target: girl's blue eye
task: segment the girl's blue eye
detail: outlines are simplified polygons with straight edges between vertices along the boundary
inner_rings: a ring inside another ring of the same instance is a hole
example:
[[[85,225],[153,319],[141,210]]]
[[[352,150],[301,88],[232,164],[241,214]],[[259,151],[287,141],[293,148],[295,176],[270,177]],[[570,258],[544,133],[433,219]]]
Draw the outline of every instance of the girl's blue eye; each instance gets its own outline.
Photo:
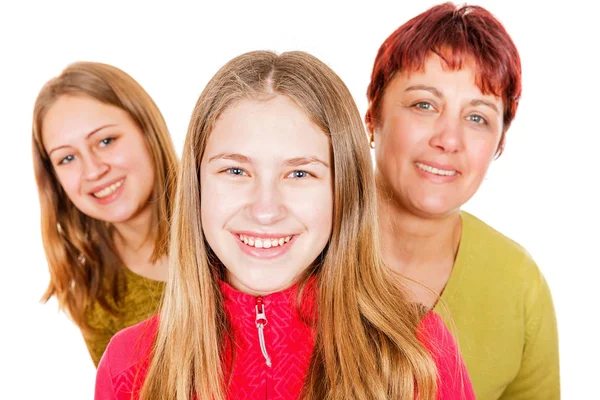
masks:
[[[294,178],[304,178],[309,176],[309,173],[305,171],[299,170],[295,171],[293,171],[290,175]]]
[[[227,169],[228,174],[237,175],[239,176],[244,174],[244,171],[240,168],[231,168]]]
[[[114,140],[114,138],[104,138],[106,139],[102,139],[100,142],[101,145],[106,146],[113,142]]]
[[[74,156],[72,155],[67,155],[67,156],[60,160],[58,164],[60,165],[65,164],[67,164],[71,162],[74,158]]]

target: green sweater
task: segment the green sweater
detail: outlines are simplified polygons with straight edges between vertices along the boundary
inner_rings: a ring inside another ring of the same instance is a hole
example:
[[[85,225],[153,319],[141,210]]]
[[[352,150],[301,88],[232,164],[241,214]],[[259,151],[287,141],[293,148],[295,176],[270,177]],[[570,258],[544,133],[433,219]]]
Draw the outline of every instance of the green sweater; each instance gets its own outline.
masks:
[[[549,287],[537,266],[525,249],[468,213],[461,211],[462,225],[462,234],[460,246],[450,278],[435,309],[443,318],[451,332],[455,332],[478,400],[514,399],[541,400],[560,399],[559,364],[556,318]]]
[[[84,333],[83,335],[89,352],[95,365],[97,366],[110,340],[118,331],[142,321],[157,313],[159,304],[165,284],[164,282],[155,281],[139,276],[125,267],[126,289],[123,293],[122,301],[116,308],[118,312],[117,316],[113,315],[95,303],[87,310],[87,318],[90,326],[98,332],[92,334]]]

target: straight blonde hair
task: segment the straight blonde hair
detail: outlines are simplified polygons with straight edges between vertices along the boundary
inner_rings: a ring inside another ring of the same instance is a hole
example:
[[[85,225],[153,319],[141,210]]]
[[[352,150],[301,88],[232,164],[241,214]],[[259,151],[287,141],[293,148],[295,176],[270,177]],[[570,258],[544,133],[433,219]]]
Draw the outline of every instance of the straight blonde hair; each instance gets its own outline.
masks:
[[[155,245],[151,261],[154,262],[167,253],[169,236],[169,223],[176,186],[177,156],[165,122],[157,106],[145,90],[130,76],[118,68],[106,64],[91,62],[76,62],[66,67],[60,75],[47,82],[38,95],[33,110],[32,147],[34,169],[40,203],[42,238],[50,273],[50,283],[42,298],[43,303],[55,295],[59,304],[82,330],[93,332],[86,318],[86,309],[95,302],[114,315],[124,287],[124,266],[113,245],[111,224],[94,219],[80,212],[68,198],[58,180],[42,141],[43,121],[50,107],[62,96],[85,96],[126,111],[142,131],[151,156],[156,177],[151,200],[156,227]]]
[[[243,99],[262,100],[283,94],[293,100],[330,139],[333,163],[334,201],[332,237],[310,273],[316,276],[318,289],[317,338],[302,395],[303,399],[412,399],[418,391],[419,400],[434,399],[436,391],[436,367],[428,351],[416,336],[416,330],[425,313],[420,307],[409,302],[400,286],[384,264],[379,249],[374,181],[367,137],[358,111],[349,91],[339,77],[326,65],[311,55],[301,52],[276,53],[257,51],[236,57],[219,70],[204,89],[193,111],[184,147],[172,229],[169,277],[148,372],[141,393],[141,400],[162,399],[188,400],[193,398],[221,400],[227,397],[227,372],[222,364],[224,342],[230,334],[219,286],[224,269],[205,240],[200,217],[201,207],[199,169],[208,138],[219,116],[227,108]]]

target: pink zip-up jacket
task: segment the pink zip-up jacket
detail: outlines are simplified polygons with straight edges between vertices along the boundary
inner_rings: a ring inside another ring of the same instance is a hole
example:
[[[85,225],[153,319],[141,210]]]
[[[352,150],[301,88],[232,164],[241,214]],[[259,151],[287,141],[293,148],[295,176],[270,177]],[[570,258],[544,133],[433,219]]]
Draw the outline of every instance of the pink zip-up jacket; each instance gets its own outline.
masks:
[[[285,400],[298,398],[307,372],[315,340],[314,328],[306,324],[300,315],[313,307],[315,295],[314,290],[305,290],[300,311],[298,310],[296,287],[262,297],[257,297],[237,291],[225,283],[221,283],[223,298],[235,342],[235,356],[230,383],[226,391],[228,399],[276,399]],[[95,400],[126,400],[137,399],[149,366],[149,357],[158,327],[158,315],[143,322],[125,329],[113,337],[99,364],[96,381]],[[419,339],[431,353],[438,370],[438,399],[475,399],[471,383],[466,369],[453,338],[437,314],[429,311],[417,330]],[[224,361],[227,372],[232,362],[227,356]]]

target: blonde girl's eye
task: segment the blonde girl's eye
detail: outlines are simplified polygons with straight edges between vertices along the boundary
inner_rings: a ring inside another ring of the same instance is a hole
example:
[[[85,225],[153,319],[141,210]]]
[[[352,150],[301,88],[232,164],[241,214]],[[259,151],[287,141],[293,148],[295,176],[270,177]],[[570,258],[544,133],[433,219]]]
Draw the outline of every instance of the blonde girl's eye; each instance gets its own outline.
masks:
[[[228,174],[236,176],[241,176],[246,175],[245,171],[243,169],[236,167],[232,167],[225,170]]]
[[[294,170],[296,171],[292,171],[288,176],[288,178],[299,179],[301,179],[309,177],[311,175],[309,172],[302,170]]]

